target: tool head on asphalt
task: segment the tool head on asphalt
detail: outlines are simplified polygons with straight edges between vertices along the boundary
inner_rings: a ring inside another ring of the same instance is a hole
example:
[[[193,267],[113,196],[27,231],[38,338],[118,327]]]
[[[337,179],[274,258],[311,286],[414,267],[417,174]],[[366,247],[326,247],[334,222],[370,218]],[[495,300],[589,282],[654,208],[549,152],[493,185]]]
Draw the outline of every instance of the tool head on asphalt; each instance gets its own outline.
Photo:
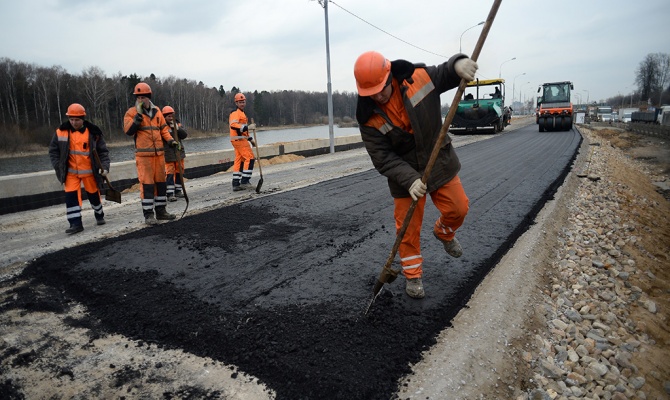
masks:
[[[122,200],[121,199],[121,192],[118,191],[110,187],[108,187],[105,192],[105,200],[115,202],[121,204]]]
[[[254,146],[256,149],[256,156],[258,164],[260,177],[256,187],[256,193],[259,194],[262,186],[263,184],[263,177],[258,146],[258,142],[256,134],[256,129],[254,128],[252,134],[253,132],[253,140]],[[251,123],[255,125],[253,118],[252,117],[251,122]]]
[[[397,277],[400,271],[401,270],[395,270],[389,267],[385,266],[379,276],[373,288],[373,292],[372,297],[363,315],[367,315],[371,307],[375,300],[379,295],[385,283],[391,284]]]

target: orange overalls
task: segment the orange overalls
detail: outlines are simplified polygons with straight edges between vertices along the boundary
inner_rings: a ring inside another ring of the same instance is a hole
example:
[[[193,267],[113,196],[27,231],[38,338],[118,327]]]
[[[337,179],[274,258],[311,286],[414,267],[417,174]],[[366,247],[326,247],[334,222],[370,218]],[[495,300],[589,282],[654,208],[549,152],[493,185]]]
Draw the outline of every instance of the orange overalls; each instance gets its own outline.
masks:
[[[138,179],[142,187],[140,193],[142,207],[145,217],[154,213],[154,209],[165,208],[167,204],[167,190],[163,141],[168,142],[172,140],[167,123],[158,107],[152,104],[151,110],[143,109],[143,120],[134,135],[135,145],[135,156]],[[127,135],[132,126],[137,112],[136,107],[131,107],[124,116],[124,129]]]
[[[249,134],[246,128],[248,121],[245,113],[238,108],[230,114],[229,120],[230,132],[230,139],[235,151],[235,158],[233,168],[233,173],[232,184],[233,188],[240,186],[240,184],[249,184],[252,174],[255,160],[249,139]]]
[[[429,193],[434,204],[441,214],[435,223],[433,228],[435,233],[440,239],[449,241],[453,239],[456,231],[463,223],[469,208],[469,201],[463,188],[459,176],[455,177],[437,189]],[[398,249],[400,259],[403,272],[407,279],[418,278],[422,276],[422,269],[423,259],[420,248],[420,235],[426,200],[426,196],[419,199],[405,234]],[[414,135],[407,111],[404,106],[399,86],[396,80],[393,80],[393,93],[389,101],[385,104],[377,104],[390,119],[392,124]],[[412,202],[412,197],[394,198],[394,214],[396,229],[396,234],[400,229]],[[381,117],[375,116],[370,121],[371,125],[381,125],[385,122]],[[408,96],[413,95],[412,91],[422,89],[409,87]]]

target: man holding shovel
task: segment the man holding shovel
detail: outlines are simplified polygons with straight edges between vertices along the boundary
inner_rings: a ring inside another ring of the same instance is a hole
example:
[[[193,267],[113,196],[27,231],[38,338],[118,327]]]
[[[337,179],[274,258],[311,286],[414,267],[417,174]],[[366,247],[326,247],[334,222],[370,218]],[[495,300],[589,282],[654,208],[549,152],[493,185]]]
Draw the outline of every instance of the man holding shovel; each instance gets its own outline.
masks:
[[[233,166],[233,170],[232,185],[233,191],[240,191],[251,187],[250,181],[252,174],[255,160],[250,143],[253,143],[253,138],[249,137],[249,132],[257,129],[255,124],[248,124],[248,120],[244,110],[246,106],[246,97],[241,93],[237,93],[234,97],[236,108],[229,116],[230,139],[235,151],[235,158]]]
[[[64,184],[67,220],[71,224],[65,233],[74,234],[84,230],[81,214],[82,207],[81,192],[81,185],[83,184],[96,219],[97,225],[105,224],[104,214],[99,189],[102,185],[102,178],[107,175],[110,168],[110,162],[109,153],[100,128],[84,119],[86,112],[83,106],[77,103],[73,103],[68,108],[66,114],[68,121],[63,123],[57,130],[50,143],[49,148],[50,159],[59,181]],[[93,155],[93,151],[98,153],[97,160]]]
[[[412,203],[416,200],[416,207],[398,250],[402,269],[406,279],[406,293],[413,298],[423,298],[425,294],[422,281],[422,268],[423,260],[420,249],[420,234],[425,204],[425,192],[429,193],[440,214],[433,228],[433,234],[443,245],[446,252],[453,257],[461,257],[462,249],[455,236],[455,232],[462,224],[468,211],[469,202],[457,173],[460,169],[460,163],[448,136],[439,151],[439,155],[425,184],[422,181],[422,176],[439,135],[442,124],[440,94],[459,86],[461,78],[472,81],[479,66],[464,54],[454,55],[448,62],[435,66],[427,66],[403,60],[390,61],[378,52],[368,51],[359,56],[353,69],[359,94],[356,115],[362,138],[372,162],[378,172],[387,177],[391,194],[394,199],[394,217],[398,232]]]
[[[166,172],[167,194],[167,199],[171,202],[184,197],[182,185],[182,177],[180,171],[184,171],[184,159],[186,155],[183,140],[188,136],[187,132],[183,129],[182,125],[175,117],[175,111],[173,107],[169,106],[163,106],[162,111],[163,115],[168,125],[172,138],[178,141],[180,145],[176,148],[171,147],[167,147],[168,143],[164,141],[164,151]]]

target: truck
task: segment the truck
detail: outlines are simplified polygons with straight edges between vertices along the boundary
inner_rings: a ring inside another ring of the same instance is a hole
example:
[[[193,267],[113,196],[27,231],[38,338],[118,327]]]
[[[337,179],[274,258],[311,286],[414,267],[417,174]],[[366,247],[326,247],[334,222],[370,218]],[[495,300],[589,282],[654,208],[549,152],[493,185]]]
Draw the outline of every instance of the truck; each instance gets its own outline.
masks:
[[[632,112],[631,117],[631,122],[636,123],[657,124],[659,120],[659,115],[664,110],[661,108],[657,108],[653,109],[648,109],[645,111],[641,111],[643,110]]]
[[[506,126],[510,124],[512,109],[504,106],[505,98],[505,79],[493,79],[483,80],[477,79],[467,84],[464,93],[464,97],[460,100],[449,131],[455,134],[468,134],[480,132],[491,132],[495,133],[502,132]]]
[[[619,122],[626,123],[632,122],[631,121],[632,113],[638,110],[637,108],[620,108],[619,111]]]
[[[659,108],[662,110],[658,113],[657,120],[657,124],[663,125],[666,126],[670,126],[670,105],[665,105]]]
[[[597,106],[596,117],[598,122],[611,122],[612,118],[612,107],[610,106]]]
[[[538,116],[538,126],[539,132],[550,131],[564,131],[572,129],[573,123],[573,106],[570,99],[571,90],[574,90],[573,82],[568,81],[556,82],[544,83],[538,87],[538,93],[542,93],[540,106]]]

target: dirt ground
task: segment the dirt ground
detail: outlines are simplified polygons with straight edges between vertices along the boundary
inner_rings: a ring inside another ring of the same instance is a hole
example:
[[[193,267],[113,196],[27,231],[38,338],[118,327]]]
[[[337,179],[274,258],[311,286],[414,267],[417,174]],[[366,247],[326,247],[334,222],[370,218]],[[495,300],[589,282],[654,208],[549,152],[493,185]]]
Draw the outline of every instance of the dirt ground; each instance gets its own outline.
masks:
[[[0,273],[0,399],[58,399],[121,398],[208,399],[267,399],[275,396],[272,390],[258,383],[255,378],[241,374],[233,366],[178,350],[162,349],[154,343],[135,341],[119,335],[98,335],[86,325],[79,323],[87,312],[82,306],[53,290],[46,291],[32,304],[16,307],[13,303],[25,288],[25,281],[16,280],[18,265],[3,266]],[[537,333],[548,329],[545,322],[536,318],[532,308],[542,301],[535,293],[548,283],[551,270],[540,271],[537,282],[529,278],[530,270],[550,266],[558,243],[550,233],[561,229],[566,211],[562,202],[558,201],[538,216],[538,224],[514,246],[477,291],[468,306],[440,336],[435,347],[427,351],[423,361],[413,366],[413,373],[400,383],[399,399],[499,399],[528,389],[533,373],[521,355]],[[670,242],[670,205],[666,179],[670,174],[670,144],[660,139],[612,129],[594,129],[593,133],[602,141],[620,149],[634,161],[634,168],[623,162],[613,163],[619,183],[658,203],[654,208],[630,201],[631,213],[640,225],[650,228],[641,238],[646,249],[658,249],[655,259],[630,249],[639,269],[653,274],[656,280],[634,280],[657,304],[660,312],[653,315],[641,309],[633,310],[631,316],[654,340],[635,360],[641,374],[647,376],[659,369],[667,378],[670,353],[667,311],[670,307],[670,262],[665,252]],[[658,399],[664,398],[663,379],[649,379],[648,383],[653,386]],[[573,177],[572,185],[578,185],[578,178]],[[565,195],[569,195],[571,188],[567,186]]]

